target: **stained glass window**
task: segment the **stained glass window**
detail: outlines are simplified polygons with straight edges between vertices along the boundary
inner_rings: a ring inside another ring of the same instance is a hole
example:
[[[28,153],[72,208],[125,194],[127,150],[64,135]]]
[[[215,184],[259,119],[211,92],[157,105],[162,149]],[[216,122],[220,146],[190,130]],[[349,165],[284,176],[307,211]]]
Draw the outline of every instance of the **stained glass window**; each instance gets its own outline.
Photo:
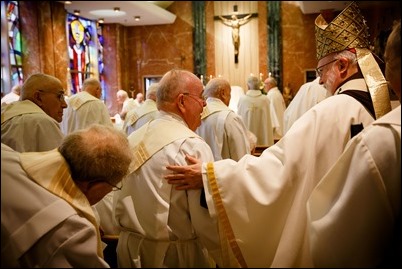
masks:
[[[97,25],[96,22],[79,17],[68,13],[66,27],[67,25],[68,43],[68,50],[70,62],[69,65],[69,69],[71,77],[69,88],[70,95],[80,92],[82,89],[82,84],[85,79],[91,77],[99,78],[103,85],[103,77],[102,79],[103,71],[103,38],[101,34],[101,26]]]
[[[104,71],[103,52],[104,40],[102,32],[102,25],[98,23],[97,28],[97,32],[98,40],[97,44],[98,52],[98,63],[99,79],[101,83],[102,89],[102,97],[101,97],[104,101],[106,98],[106,94],[105,89],[106,89],[105,85],[104,76]]]
[[[9,65],[2,62],[2,75],[10,75],[9,87],[17,84],[22,83],[23,79],[22,66],[22,50],[20,29],[19,18],[18,1],[6,1],[6,11],[8,36],[9,58]]]

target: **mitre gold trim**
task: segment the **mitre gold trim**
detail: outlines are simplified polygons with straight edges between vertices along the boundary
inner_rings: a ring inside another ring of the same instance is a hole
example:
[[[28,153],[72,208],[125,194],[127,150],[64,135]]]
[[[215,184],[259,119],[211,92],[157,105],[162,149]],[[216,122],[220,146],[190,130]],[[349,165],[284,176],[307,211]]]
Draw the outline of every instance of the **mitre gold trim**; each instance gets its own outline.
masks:
[[[317,54],[317,59],[319,60],[329,54],[335,52],[341,51],[350,48],[369,48],[369,37],[368,26],[366,25],[366,21],[362,15],[360,10],[356,3],[352,2],[334,19],[328,24],[321,14],[315,19],[315,30]]]
[[[380,118],[391,110],[390,100],[387,83],[378,64],[369,48],[369,36],[368,27],[364,18],[359,8],[355,2],[352,2],[334,19],[328,24],[321,14],[315,19],[315,29],[317,52],[317,59],[319,60],[331,53],[338,52],[348,49],[354,49],[358,63],[363,75],[371,96],[375,112],[376,119]]]

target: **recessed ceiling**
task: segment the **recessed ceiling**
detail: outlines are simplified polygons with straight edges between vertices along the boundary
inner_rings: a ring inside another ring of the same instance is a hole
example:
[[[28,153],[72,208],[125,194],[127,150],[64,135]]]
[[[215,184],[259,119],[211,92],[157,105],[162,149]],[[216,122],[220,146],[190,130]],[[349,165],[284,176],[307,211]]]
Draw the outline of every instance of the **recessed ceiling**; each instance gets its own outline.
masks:
[[[72,4],[65,4],[65,8],[68,12],[73,14],[75,10],[79,10],[80,14],[79,16],[87,19],[96,20],[103,18],[105,24],[111,24],[115,23],[127,26],[160,25],[175,23],[176,15],[166,10],[167,7],[171,5],[174,1],[72,1]],[[140,16],[141,20],[137,21],[134,18]],[[116,12],[114,8],[118,8],[121,10]]]
[[[310,14],[319,13],[323,10],[329,10],[340,11],[344,9],[351,1],[297,1],[301,10],[303,14]]]
[[[300,8],[303,14],[310,14],[321,13],[321,11],[326,10],[341,11],[349,5],[353,1],[296,1]],[[394,7],[399,10],[400,9],[400,5],[398,1],[355,1],[360,9],[366,9],[385,8],[385,7],[390,8]]]

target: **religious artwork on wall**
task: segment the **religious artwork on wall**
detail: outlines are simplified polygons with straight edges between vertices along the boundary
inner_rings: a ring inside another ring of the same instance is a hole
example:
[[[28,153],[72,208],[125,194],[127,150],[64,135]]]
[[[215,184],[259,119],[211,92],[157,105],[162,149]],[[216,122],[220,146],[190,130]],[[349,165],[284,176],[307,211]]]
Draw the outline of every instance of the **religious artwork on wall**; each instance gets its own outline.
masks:
[[[240,26],[241,26],[247,23],[252,15],[253,14],[249,14],[242,18],[238,18],[236,14],[233,14],[230,19],[220,16],[219,17],[225,25],[232,27],[232,39],[234,47],[234,51],[235,63],[238,63],[238,59],[240,43]]]
[[[78,17],[68,13],[67,23],[68,43],[68,50],[70,62],[69,69],[71,77],[70,94],[74,94],[80,92],[82,89],[82,84],[85,79],[91,77],[99,77],[99,50],[101,50],[98,45],[99,41],[98,40],[97,28],[95,22]]]
[[[105,80],[104,75],[105,77],[104,70],[103,50],[104,44],[104,39],[102,31],[103,27],[99,22],[97,25],[97,36],[98,40],[97,45],[98,65],[99,79],[101,83],[102,90],[102,94],[101,99],[105,101],[106,101],[106,89]]]
[[[10,60],[11,70],[11,85],[15,85],[23,82],[23,78],[22,67],[22,52],[21,39],[19,19],[18,5],[18,1],[6,1],[7,5],[6,13],[7,15],[8,27],[9,49]]]
[[[238,15],[234,14],[230,16],[218,16],[224,24],[232,28],[232,40],[234,47],[234,62],[238,64],[238,59],[240,44],[240,27],[250,21],[250,20],[255,14],[248,14]]]

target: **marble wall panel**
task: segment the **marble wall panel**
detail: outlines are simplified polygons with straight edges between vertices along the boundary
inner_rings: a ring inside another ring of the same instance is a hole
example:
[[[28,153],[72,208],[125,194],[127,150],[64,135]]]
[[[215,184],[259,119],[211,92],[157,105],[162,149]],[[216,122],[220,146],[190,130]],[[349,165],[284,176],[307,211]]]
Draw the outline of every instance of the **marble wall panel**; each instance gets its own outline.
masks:
[[[65,27],[66,15],[63,4],[58,2],[40,1],[41,2],[20,1],[21,34],[22,38],[23,56],[23,66],[24,78],[27,78],[29,75],[40,72],[55,76],[60,79],[65,89],[67,89],[67,74],[68,60],[66,34]]]
[[[22,57],[23,69],[23,74],[25,79],[30,75],[41,71],[40,60],[40,45],[38,41],[38,31],[39,33],[37,14],[36,3],[29,1],[19,1],[20,21],[21,30],[22,48],[23,53]]]
[[[130,89],[136,92],[144,92],[143,81],[144,77],[149,76],[161,76],[172,68],[179,68],[188,70],[193,72],[193,47],[192,34],[193,26],[191,1],[174,2],[168,9],[170,12],[174,13],[177,17],[174,23],[169,25],[141,26],[129,27],[128,32],[128,37],[129,43],[128,48],[131,56],[129,66],[131,67],[129,79],[130,81]]]
[[[117,24],[105,24],[103,29],[104,41],[104,59],[104,76],[105,86],[104,90],[106,94],[106,104],[109,110],[110,115],[115,115],[120,108],[117,104],[116,99],[116,92],[121,88],[119,84],[119,75],[120,65],[119,61],[120,57],[118,53],[118,37],[121,31],[121,26]]]
[[[292,91],[293,95],[297,92],[299,88],[304,82],[304,75],[306,70],[313,69],[315,68],[317,63],[315,41],[315,25],[314,21],[318,14],[304,15],[296,4],[292,1],[282,2],[281,12],[282,14],[282,52],[283,60],[282,64],[283,70],[283,85],[289,87]]]
[[[259,71],[263,74],[262,76],[264,80],[268,75],[268,48],[267,44],[268,37],[267,14],[267,6],[265,1],[258,1],[258,27],[259,31],[258,35],[259,43],[259,55],[260,53],[259,62]]]
[[[52,14],[52,24],[53,40],[54,62],[54,75],[61,80],[63,84],[65,89],[67,89],[67,80],[70,76],[68,67],[69,63],[68,49],[67,44],[68,44],[66,30],[66,13],[64,7],[61,3],[52,2],[51,6]]]
[[[214,5],[213,1],[206,1],[205,9],[206,15],[206,58],[207,56],[206,63],[206,74],[214,74],[216,73],[215,68],[215,42],[214,44],[215,36],[215,28],[211,26],[215,25],[214,24]]]

